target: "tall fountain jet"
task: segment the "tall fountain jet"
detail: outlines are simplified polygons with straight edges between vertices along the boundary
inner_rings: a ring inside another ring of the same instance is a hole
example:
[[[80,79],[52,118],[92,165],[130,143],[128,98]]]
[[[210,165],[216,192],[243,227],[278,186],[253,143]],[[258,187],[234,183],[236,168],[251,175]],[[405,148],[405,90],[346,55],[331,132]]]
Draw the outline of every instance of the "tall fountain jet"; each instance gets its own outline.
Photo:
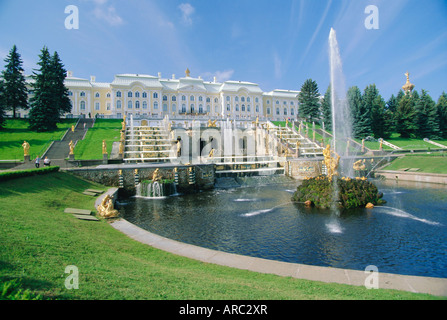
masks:
[[[342,157],[347,156],[347,149],[349,145],[348,141],[352,138],[352,119],[348,101],[347,103],[345,81],[342,69],[342,64],[335,30],[331,28],[329,36],[329,52],[330,68],[331,100],[332,122],[332,131],[333,135],[332,146],[336,153]],[[345,176],[353,176],[353,170],[351,162],[353,162],[346,159],[340,163],[340,169]]]

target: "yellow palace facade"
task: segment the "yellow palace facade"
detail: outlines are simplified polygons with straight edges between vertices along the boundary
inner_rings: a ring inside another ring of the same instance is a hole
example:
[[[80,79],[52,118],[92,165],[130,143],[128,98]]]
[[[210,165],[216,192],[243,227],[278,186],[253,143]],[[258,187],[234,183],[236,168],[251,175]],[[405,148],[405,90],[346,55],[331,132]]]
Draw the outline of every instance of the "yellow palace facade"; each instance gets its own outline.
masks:
[[[120,118],[131,115],[135,118],[162,118],[167,115],[172,118],[186,117],[213,118],[248,119],[279,120],[286,118],[293,119],[297,117],[299,105],[298,100],[299,91],[285,90],[274,90],[270,92],[263,92],[257,83],[234,81],[217,82],[215,77],[213,81],[204,81],[201,77],[193,78],[187,69],[185,77],[177,79],[174,74],[169,78],[163,78],[160,73],[156,76],[137,74],[122,74],[116,75],[111,83],[96,82],[94,75],[87,79],[74,77],[72,72],[68,71],[65,84],[69,91],[69,95],[72,105],[72,112],[65,117],[81,117]],[[26,118],[28,111],[22,111],[21,115]]]

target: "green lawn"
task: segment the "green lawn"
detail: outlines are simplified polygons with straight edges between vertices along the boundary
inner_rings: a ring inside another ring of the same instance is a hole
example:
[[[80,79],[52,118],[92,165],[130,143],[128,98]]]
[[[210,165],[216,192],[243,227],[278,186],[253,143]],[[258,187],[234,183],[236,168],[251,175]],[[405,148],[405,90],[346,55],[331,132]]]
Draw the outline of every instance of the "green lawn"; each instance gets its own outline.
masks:
[[[76,123],[77,119],[65,119],[57,125],[58,129],[51,132],[33,132],[28,129],[29,124],[27,119],[7,119],[5,128],[0,131],[0,160],[17,160],[24,161],[22,143],[26,140],[30,145],[30,155],[33,160],[37,155],[41,156],[50,145],[53,140],[60,140],[71,126]]]
[[[169,300],[196,299],[254,300],[295,299],[438,299],[430,295],[391,290],[369,290],[363,287],[316,282],[253,272],[204,263],[165,252],[133,240],[113,228],[103,218],[99,222],[79,220],[63,211],[66,206],[94,210],[94,198],[81,194],[86,188],[105,189],[105,187],[85,181],[63,172],[57,172],[43,175],[0,182],[0,193],[2,197],[0,204],[0,271],[0,286],[11,280],[21,284],[22,289],[38,294],[44,299],[165,299]],[[75,265],[79,272],[79,289],[65,289],[65,267]]]
[[[398,170],[406,168],[420,168],[419,172],[445,174],[447,174],[447,152],[445,153],[421,154],[407,155],[403,157],[400,157],[391,162],[388,166],[381,169],[385,170]]]
[[[110,157],[112,149],[113,141],[120,141],[121,119],[96,119],[94,127],[89,129],[84,139],[85,140],[78,141],[74,151],[75,157],[77,159],[87,160],[98,159],[102,159],[102,141],[106,140],[107,150]]]

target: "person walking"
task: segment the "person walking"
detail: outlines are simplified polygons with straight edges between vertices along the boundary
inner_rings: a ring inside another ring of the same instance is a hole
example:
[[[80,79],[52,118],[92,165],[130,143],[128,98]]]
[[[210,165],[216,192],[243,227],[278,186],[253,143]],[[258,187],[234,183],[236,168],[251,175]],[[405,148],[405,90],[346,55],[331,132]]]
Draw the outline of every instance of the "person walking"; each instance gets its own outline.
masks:
[[[44,162],[44,167],[49,166],[50,166],[51,162],[49,158],[48,160],[48,157],[45,157]]]
[[[40,156],[37,156],[35,160],[35,167],[38,168],[40,167],[40,163],[41,159]]]

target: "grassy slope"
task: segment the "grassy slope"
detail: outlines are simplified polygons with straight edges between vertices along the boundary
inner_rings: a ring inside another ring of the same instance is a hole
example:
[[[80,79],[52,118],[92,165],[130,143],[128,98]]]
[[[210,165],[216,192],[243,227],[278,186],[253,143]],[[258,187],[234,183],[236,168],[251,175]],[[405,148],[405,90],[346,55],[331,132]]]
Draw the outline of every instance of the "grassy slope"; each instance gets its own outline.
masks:
[[[27,119],[7,119],[5,128],[0,131],[0,160],[19,160],[23,161],[23,151],[22,144],[24,140],[28,141],[30,145],[30,154],[33,160],[39,153],[41,155],[53,140],[60,140],[71,125],[76,123],[76,119],[66,119],[61,123],[58,124],[58,129],[51,132],[41,132],[39,133],[31,131],[28,128],[29,124]]]
[[[80,193],[87,188],[106,188],[79,179],[67,173],[59,172],[36,177],[22,178],[0,183],[0,193],[2,197],[0,204],[0,271],[0,282],[18,278],[24,287],[47,298],[70,299],[429,299],[433,296],[390,290],[373,290],[345,285],[329,284],[263,274],[208,264],[170,254],[132,240],[111,227],[103,219],[99,222],[82,221],[62,212],[67,207],[93,209],[95,199]],[[76,265],[79,270],[79,290],[67,290],[63,284],[67,276],[64,272],[67,265]]]
[[[389,165],[383,168],[383,170],[397,170],[405,168],[419,168],[421,172],[430,173],[447,174],[447,156],[439,153],[436,153],[432,155],[425,154],[427,155],[419,154],[411,155],[407,155],[403,157],[398,158],[390,163]]]
[[[110,154],[112,150],[112,146],[114,141],[119,141],[120,137],[120,133],[121,125],[122,120],[118,119],[96,119],[94,127],[89,129],[84,139],[78,142],[76,146],[74,151],[76,159],[88,160],[95,159],[102,159],[102,141],[106,140],[108,154]]]

